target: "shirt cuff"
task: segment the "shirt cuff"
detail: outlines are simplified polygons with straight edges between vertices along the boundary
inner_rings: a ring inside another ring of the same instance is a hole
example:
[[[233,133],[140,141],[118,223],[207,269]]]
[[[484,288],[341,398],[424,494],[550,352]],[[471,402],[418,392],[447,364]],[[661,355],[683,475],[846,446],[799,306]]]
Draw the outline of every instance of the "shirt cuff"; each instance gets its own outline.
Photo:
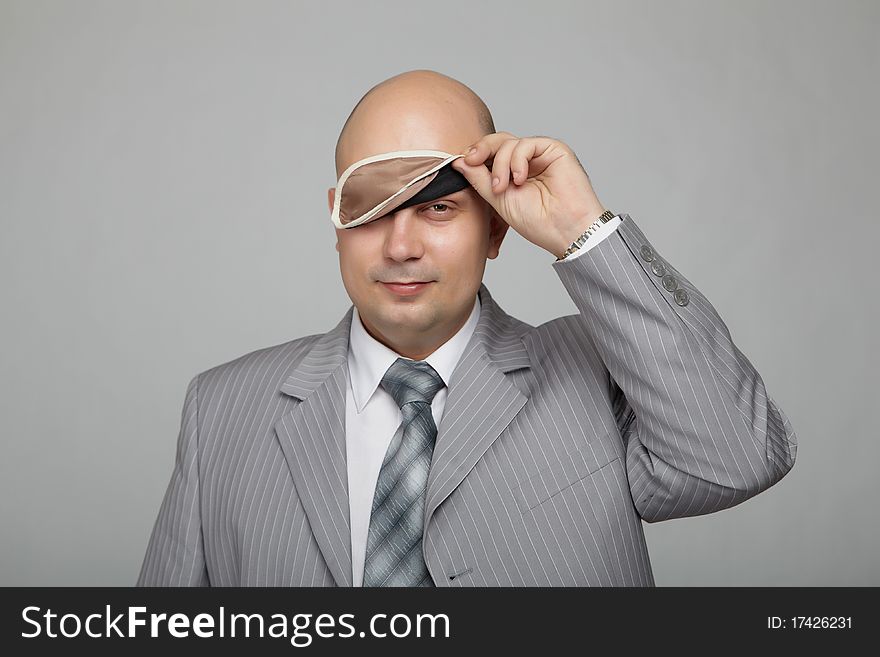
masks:
[[[620,216],[616,215],[607,222],[601,225],[586,241],[586,242],[570,255],[565,258],[563,262],[575,259],[588,251],[614,232],[622,221]]]

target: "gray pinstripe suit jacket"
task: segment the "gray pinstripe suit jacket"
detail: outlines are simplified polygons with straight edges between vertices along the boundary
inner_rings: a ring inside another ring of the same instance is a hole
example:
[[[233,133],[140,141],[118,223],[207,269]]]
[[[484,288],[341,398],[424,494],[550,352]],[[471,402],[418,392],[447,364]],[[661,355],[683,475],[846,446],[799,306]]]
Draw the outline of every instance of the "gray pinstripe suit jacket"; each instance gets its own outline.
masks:
[[[436,586],[655,585],[641,523],[709,513],[738,504],[776,483],[794,466],[797,440],[788,419],[769,397],[760,376],[732,341],[725,324],[706,298],[654,250],[631,217],[625,214],[618,230],[583,256],[553,264],[579,312],[533,327],[503,312],[482,284],[480,321],[451,378],[427,486],[423,552]],[[138,581],[138,585],[352,586],[344,417],[348,340],[352,308],[331,331],[255,351],[194,376],[186,392],[174,471],[154,526]],[[684,306],[679,303],[650,267],[660,262],[689,298]]]

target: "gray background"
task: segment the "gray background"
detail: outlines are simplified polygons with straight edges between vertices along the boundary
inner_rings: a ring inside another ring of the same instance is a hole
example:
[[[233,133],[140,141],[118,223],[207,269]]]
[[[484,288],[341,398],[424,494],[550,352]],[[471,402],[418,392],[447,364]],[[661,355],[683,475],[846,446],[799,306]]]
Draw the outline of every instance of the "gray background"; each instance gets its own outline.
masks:
[[[336,136],[353,105],[372,84],[404,70],[429,67],[459,79],[485,98],[500,131],[557,137],[575,149],[605,207],[632,215],[658,250],[709,297],[799,433],[799,455],[792,473],[766,492],[728,511],[645,526],[657,585],[879,585],[880,581],[877,464],[877,272],[879,235],[876,217],[880,3],[854,2],[513,2],[387,2],[1,2],[0,9],[0,248],[2,376],[0,391],[0,585],[128,585],[134,582],[171,471],[186,382],[196,373],[250,351],[332,328],[350,304],[341,282],[325,191],[335,183],[333,152]],[[533,324],[577,311],[551,266],[554,257],[509,231],[499,259],[488,264],[485,282],[505,311]]]

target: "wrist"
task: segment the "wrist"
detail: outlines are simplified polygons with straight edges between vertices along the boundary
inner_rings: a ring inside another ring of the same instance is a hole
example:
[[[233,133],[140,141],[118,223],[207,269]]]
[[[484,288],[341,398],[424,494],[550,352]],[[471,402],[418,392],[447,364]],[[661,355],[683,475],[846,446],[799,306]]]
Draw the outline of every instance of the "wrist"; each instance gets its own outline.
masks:
[[[573,243],[586,232],[589,228],[594,225],[607,210],[602,206],[598,206],[584,214],[561,233],[561,238],[551,251],[558,259],[562,259],[567,251]]]

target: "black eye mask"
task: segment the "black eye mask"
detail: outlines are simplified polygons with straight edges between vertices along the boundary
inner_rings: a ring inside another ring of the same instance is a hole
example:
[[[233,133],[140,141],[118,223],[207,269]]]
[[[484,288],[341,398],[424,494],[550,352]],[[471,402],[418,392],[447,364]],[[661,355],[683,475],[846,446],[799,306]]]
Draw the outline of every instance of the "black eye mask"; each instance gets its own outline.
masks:
[[[397,206],[392,210],[385,211],[382,216],[401,209],[433,200],[459,191],[469,186],[469,181],[458,171],[447,164],[442,168],[438,170],[436,176],[431,182],[413,197]]]
[[[337,184],[331,221],[339,228],[352,228],[384,216],[400,209],[427,202],[464,189],[471,185],[462,174],[449,166],[451,162],[464,155],[428,150],[412,151],[395,151],[369,157],[354,163],[341,175]]]

